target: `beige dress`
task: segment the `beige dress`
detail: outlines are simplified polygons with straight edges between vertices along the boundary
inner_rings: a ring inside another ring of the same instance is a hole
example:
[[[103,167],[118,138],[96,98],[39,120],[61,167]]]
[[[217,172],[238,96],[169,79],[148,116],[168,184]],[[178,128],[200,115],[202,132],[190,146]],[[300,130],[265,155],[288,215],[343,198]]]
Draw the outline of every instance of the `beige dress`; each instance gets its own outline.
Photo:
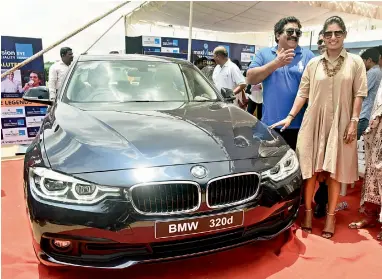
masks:
[[[367,96],[367,86],[366,69],[361,57],[357,55],[349,53],[344,49],[336,60],[330,61],[326,53],[320,56],[313,58],[308,64],[303,74],[298,93],[298,96],[309,98],[308,102],[308,106],[303,119],[297,141],[297,152],[302,172],[303,179],[311,178],[315,172],[319,172],[324,171],[329,172],[331,177],[341,183],[352,183],[358,179],[358,167],[357,144],[356,140],[349,144],[345,144],[343,137],[347,126],[351,120],[354,100],[355,97],[363,97]],[[337,65],[340,56],[345,57],[340,71],[333,77],[328,77],[325,72],[322,61],[324,59],[328,59],[328,67],[331,69]]]

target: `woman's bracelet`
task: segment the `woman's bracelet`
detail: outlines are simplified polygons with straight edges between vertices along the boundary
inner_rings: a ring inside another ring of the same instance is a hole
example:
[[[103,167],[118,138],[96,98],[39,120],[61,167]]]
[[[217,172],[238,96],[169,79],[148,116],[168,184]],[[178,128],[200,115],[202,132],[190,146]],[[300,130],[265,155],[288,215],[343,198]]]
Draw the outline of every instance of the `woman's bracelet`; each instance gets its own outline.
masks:
[[[291,116],[294,120],[295,118],[295,116],[291,114],[288,114],[288,116]]]

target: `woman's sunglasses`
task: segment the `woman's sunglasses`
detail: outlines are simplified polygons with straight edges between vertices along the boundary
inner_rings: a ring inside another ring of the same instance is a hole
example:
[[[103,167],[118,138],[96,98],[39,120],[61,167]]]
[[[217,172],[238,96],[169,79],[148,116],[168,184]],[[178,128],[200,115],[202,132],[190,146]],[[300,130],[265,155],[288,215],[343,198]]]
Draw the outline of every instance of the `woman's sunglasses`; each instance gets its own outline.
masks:
[[[301,37],[302,33],[303,32],[299,29],[289,28],[285,30],[286,34],[289,36],[293,36],[293,35],[295,32],[297,37]]]
[[[333,33],[336,38],[340,38],[344,36],[345,32],[341,30],[342,31],[328,31],[324,32],[324,37],[327,39],[329,39],[333,37]]]

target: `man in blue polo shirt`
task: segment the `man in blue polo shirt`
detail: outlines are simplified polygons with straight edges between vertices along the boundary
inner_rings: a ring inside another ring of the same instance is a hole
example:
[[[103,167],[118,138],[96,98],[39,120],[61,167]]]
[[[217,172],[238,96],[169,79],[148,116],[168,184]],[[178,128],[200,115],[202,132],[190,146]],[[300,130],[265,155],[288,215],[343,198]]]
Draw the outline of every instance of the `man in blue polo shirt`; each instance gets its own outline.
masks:
[[[261,120],[269,126],[285,118],[289,113],[290,109],[293,105],[299,86],[303,72],[307,64],[315,55],[309,50],[301,48],[298,44],[299,40],[302,34],[300,21],[294,17],[286,17],[277,22],[274,28],[275,40],[277,44],[275,47],[261,49],[256,55],[255,59],[251,64],[247,73],[247,84],[257,84],[262,83],[263,87],[263,115]],[[284,131],[277,129],[292,149],[296,149],[297,136],[305,110],[303,109],[294,119],[288,129]]]

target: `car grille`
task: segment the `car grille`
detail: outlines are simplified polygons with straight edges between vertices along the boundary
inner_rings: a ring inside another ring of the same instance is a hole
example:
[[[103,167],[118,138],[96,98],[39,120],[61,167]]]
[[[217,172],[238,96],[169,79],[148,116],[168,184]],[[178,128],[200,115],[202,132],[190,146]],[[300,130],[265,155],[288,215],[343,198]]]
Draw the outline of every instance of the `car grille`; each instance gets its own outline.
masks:
[[[199,184],[188,182],[171,183],[165,182],[167,183],[156,183],[144,184],[134,187],[131,194],[134,207],[140,214],[161,215],[165,215],[192,212],[199,208],[201,200]]]
[[[207,205],[211,208],[217,208],[235,205],[248,201],[254,198],[257,194],[259,187],[260,182],[259,175],[255,173],[247,173],[245,174],[241,174],[218,178],[213,180],[208,183],[207,190]]]

